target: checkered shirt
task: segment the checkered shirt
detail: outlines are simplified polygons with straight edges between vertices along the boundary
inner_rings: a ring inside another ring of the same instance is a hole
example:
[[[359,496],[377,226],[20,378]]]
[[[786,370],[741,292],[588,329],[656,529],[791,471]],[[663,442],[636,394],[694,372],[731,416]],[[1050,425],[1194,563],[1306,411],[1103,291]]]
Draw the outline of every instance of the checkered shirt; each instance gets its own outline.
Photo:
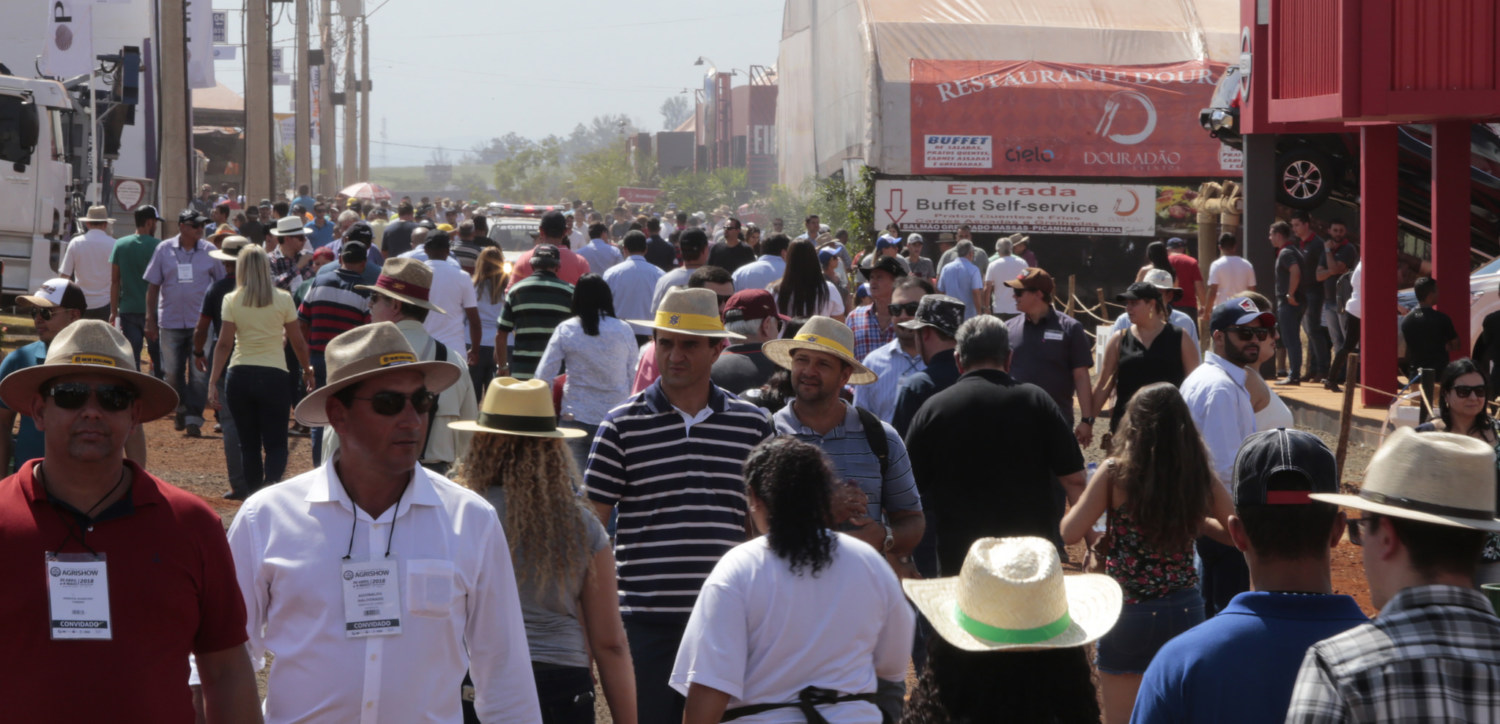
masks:
[[[1314,645],[1306,654],[1297,678],[1286,721],[1290,724],[1337,722],[1500,722],[1500,619],[1493,614],[1487,600],[1475,590],[1445,585],[1430,585],[1405,589],[1392,598],[1376,619]]]
[[[895,338],[895,326],[894,321],[885,329],[881,330],[873,302],[872,304],[857,308],[847,316],[846,323],[853,330],[855,337],[854,358],[862,360],[871,352]]]

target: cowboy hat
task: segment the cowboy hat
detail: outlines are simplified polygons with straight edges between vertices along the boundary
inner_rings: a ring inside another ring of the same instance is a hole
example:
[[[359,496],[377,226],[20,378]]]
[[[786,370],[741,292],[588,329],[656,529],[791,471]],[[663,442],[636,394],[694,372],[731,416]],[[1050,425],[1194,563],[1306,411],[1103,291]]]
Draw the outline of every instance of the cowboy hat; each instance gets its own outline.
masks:
[[[118,377],[136,388],[140,396],[142,422],[156,419],[174,412],[178,404],[178,395],[168,383],[137,371],[129,343],[122,333],[104,321],[94,320],[79,320],[67,326],[50,342],[44,363],[17,370],[0,381],[0,400],[10,409],[25,412],[30,410],[35,395],[48,380],[71,374],[100,374]]]
[[[220,248],[209,251],[210,257],[223,261],[234,262],[238,260],[239,253],[243,248],[251,243],[248,238],[238,235],[230,235],[222,241]]]
[[[285,236],[305,236],[308,232],[305,226],[305,222],[301,217],[295,216],[286,216],[277,220],[276,228],[269,230],[270,234],[278,237]]]
[[[382,266],[375,285],[357,285],[355,289],[368,291],[440,313],[446,313],[442,309],[433,304],[429,299],[433,276],[431,268],[421,261],[413,258],[397,257],[389,260]]]
[[[116,219],[108,217],[107,207],[100,205],[89,207],[85,216],[79,218],[78,221],[82,223],[113,223]]]
[[[852,351],[855,342],[853,330],[846,325],[826,316],[812,316],[801,328],[794,338],[766,341],[761,350],[772,362],[788,370],[792,369],[794,352],[798,350],[805,350],[829,354],[852,366],[854,370],[849,379],[849,385],[871,384],[877,380],[877,374],[856,359]]]
[[[477,421],[457,421],[448,423],[448,428],[461,431],[549,438],[574,438],[588,435],[585,431],[577,429],[558,429],[556,423],[556,414],[553,408],[551,386],[542,380],[534,379],[522,381],[509,377],[500,377],[491,381],[487,388],[479,416]]]
[[[413,371],[423,373],[428,391],[437,393],[451,386],[462,374],[455,364],[442,361],[420,361],[403,334],[392,322],[379,322],[356,327],[333,338],[326,347],[327,383],[305,397],[295,408],[297,422],[310,426],[328,425],[326,405],[329,398],[346,387],[383,374],[400,371]]]
[[[1176,284],[1171,272],[1166,270],[1154,268],[1146,272],[1141,282],[1150,284],[1165,292],[1172,292],[1174,297],[1180,297],[1184,291]]]
[[[657,309],[654,320],[626,320],[633,325],[658,330],[698,336],[737,340],[745,338],[741,335],[726,330],[720,317],[717,295],[711,290],[704,288],[676,288],[668,291]]]
[[[1018,232],[1004,238],[1004,240],[1011,242],[1012,246],[1020,244],[1025,244],[1029,246],[1030,239],[1029,236]]]
[[[1082,646],[1100,638],[1116,623],[1122,608],[1121,586],[1108,576],[1099,574],[1063,575],[1057,550],[1051,542],[1037,537],[982,538],[971,544],[959,577],[903,580],[904,591],[944,640],[962,650],[977,651],[1050,649]]]
[[[1496,520],[1495,455],[1492,445],[1468,436],[1448,433],[1415,433],[1409,428],[1396,428],[1371,458],[1360,492],[1356,495],[1318,493],[1310,495],[1312,499],[1378,514],[1435,524],[1490,531],[1500,531],[1500,520]]]

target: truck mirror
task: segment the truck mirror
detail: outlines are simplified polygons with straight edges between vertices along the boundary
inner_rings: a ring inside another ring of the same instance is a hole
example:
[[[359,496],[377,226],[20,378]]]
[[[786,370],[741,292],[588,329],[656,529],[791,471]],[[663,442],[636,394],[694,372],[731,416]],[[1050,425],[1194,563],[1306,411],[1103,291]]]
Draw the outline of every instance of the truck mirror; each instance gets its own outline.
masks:
[[[20,125],[21,145],[29,151],[33,151],[38,143],[40,129],[36,104],[28,99],[21,103]]]

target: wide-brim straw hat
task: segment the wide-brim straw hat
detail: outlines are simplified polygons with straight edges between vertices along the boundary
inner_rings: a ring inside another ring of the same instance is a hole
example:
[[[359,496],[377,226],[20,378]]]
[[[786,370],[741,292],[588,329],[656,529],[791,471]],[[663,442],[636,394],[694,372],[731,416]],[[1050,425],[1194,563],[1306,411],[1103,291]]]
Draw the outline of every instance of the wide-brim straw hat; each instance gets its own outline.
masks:
[[[47,381],[61,376],[75,374],[91,374],[115,376],[135,387],[140,395],[142,422],[153,420],[175,412],[179,401],[178,395],[168,383],[137,371],[130,344],[121,332],[105,322],[97,320],[78,320],[67,326],[50,342],[44,363],[18,370],[6,376],[0,383],[0,400],[11,410],[29,413],[36,394]]]
[[[1028,650],[1078,647],[1095,641],[1110,630],[1121,614],[1123,599],[1120,585],[1106,575],[1088,574],[1064,576],[1055,545],[1037,536],[1006,538],[982,538],[972,543],[958,577],[903,580],[904,591],[944,640],[961,649],[971,651]]]
[[[305,222],[301,217],[295,216],[286,216],[277,220],[276,228],[269,230],[269,234],[280,237],[285,236],[305,236],[308,232],[305,226]]]
[[[854,333],[847,325],[825,316],[812,316],[800,329],[797,335],[789,339],[778,339],[765,342],[762,346],[762,351],[772,362],[785,369],[792,370],[794,352],[798,350],[806,350],[833,355],[854,368],[848,384],[857,385],[871,384],[877,380],[877,375],[853,356]]]
[[[656,312],[654,320],[626,320],[632,325],[652,329],[690,335],[735,340],[743,340],[743,336],[726,330],[720,317],[717,295],[708,288],[678,288],[669,290],[665,295]]]
[[[547,438],[575,438],[587,435],[585,431],[577,429],[558,429],[552,401],[551,385],[539,379],[522,381],[509,377],[501,377],[492,380],[486,390],[478,419],[474,421],[458,421],[447,423],[450,429],[472,432]]]
[[[326,405],[330,397],[346,387],[377,376],[395,372],[414,371],[424,375],[426,388],[431,392],[438,393],[454,384],[461,375],[460,369],[452,363],[444,361],[421,361],[396,325],[388,321],[361,325],[339,335],[329,341],[325,350],[327,369],[327,384],[306,396],[295,408],[295,418],[304,425],[317,426],[328,424]]]
[[[1164,292],[1164,295],[1170,292],[1171,297],[1181,297],[1183,290],[1177,284],[1169,271],[1162,269],[1151,269],[1143,276],[1142,281],[1156,287]]]
[[[418,259],[403,257],[396,257],[385,262],[380,271],[375,285],[356,285],[356,290],[364,290],[379,294],[437,312],[441,314],[445,312],[429,300],[433,277],[432,268]]]
[[[84,216],[77,220],[83,223],[113,223],[116,219],[108,217],[108,211],[106,207],[101,205],[90,206]]]
[[[1378,514],[1435,524],[1490,531],[1500,531],[1500,520],[1496,519],[1495,455],[1492,445],[1468,436],[1448,433],[1416,433],[1409,428],[1397,428],[1372,456],[1360,492],[1356,495],[1334,494],[1311,494],[1312,499]]]
[[[236,262],[240,251],[252,242],[244,236],[232,235],[224,239],[220,248],[209,251],[210,257],[223,261]]]

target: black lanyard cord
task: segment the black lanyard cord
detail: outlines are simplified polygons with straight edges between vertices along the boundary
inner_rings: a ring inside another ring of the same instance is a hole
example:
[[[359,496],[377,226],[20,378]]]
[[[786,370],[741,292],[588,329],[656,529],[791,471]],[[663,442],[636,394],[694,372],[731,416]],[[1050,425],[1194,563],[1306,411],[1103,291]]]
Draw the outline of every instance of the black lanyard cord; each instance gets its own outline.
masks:
[[[412,480],[409,479],[399,495],[395,505],[390,529],[388,533],[387,545],[384,556],[386,559],[390,555],[396,522],[399,512],[399,505],[406,491],[410,486]],[[354,504],[350,495],[351,504],[354,508],[353,519],[351,526],[351,532],[346,553],[342,560],[347,561],[351,559],[355,531],[357,527],[358,506]],[[344,487],[347,495],[347,487]]]
[[[81,526],[74,517],[66,514],[54,503],[52,507],[64,524],[67,534],[56,550],[60,553],[69,541],[74,539],[76,534],[77,541],[93,555],[100,555],[86,541],[86,529]],[[94,512],[100,508],[129,478],[123,469],[120,478],[114,486],[92,506],[83,513],[83,517],[92,520]],[[48,496],[54,498],[46,481],[40,463],[36,470],[36,474]]]

